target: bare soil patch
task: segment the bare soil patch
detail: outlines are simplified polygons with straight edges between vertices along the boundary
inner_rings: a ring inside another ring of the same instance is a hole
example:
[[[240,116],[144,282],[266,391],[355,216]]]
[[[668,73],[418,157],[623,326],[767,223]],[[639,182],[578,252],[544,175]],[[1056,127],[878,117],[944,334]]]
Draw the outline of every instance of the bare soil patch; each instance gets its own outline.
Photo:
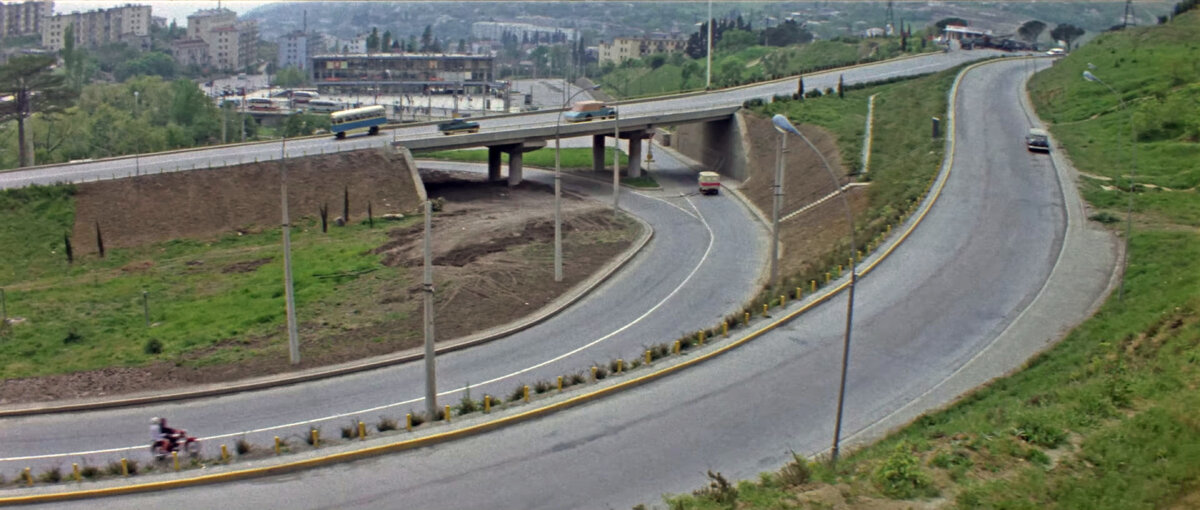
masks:
[[[437,339],[447,341],[506,324],[547,305],[625,251],[639,234],[642,226],[628,217],[614,218],[607,206],[564,194],[564,282],[553,282],[553,194],[551,188],[527,182],[511,189],[503,183],[488,183],[482,174],[422,172],[428,196],[445,198],[444,210],[433,217],[433,250]],[[295,368],[288,363],[286,333],[283,327],[270,336],[228,339],[173,359],[142,366],[121,367],[0,382],[0,404],[107,396],[216,383],[334,364],[418,347],[423,343],[421,314],[422,224],[394,228],[388,232],[388,241],[375,249],[385,268],[371,273],[372,277],[387,278],[369,299],[371,307],[389,312],[380,319],[355,320],[361,311],[348,304],[331,304],[326,316],[339,316],[345,320],[302,320],[300,327],[302,364]],[[146,223],[127,223],[125,229],[112,229],[112,235],[132,242],[147,239],[137,228],[152,228]],[[267,224],[278,222],[278,187],[272,192],[265,182],[263,191],[275,205]],[[262,259],[225,266],[222,271],[248,271],[270,260]],[[107,196],[119,196],[118,182],[137,188],[141,183],[118,181],[105,183]],[[330,209],[340,210],[341,183],[328,190],[336,199]],[[110,208],[124,207],[128,202],[111,202]],[[188,266],[204,266],[203,259]],[[375,170],[360,169],[366,176]],[[337,166],[323,169],[337,173]]]

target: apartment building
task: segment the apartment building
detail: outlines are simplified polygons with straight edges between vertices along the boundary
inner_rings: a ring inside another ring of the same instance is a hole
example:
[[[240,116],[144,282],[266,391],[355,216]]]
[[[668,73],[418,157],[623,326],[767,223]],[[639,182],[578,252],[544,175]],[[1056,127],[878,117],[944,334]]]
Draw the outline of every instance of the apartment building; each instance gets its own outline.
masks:
[[[303,70],[309,69],[309,59],[315,54],[326,52],[320,50],[323,46],[321,34],[311,34],[298,30],[282,36],[278,40],[279,54],[277,64],[278,68],[293,67]]]
[[[228,9],[218,8],[198,11],[188,17],[186,37],[172,43],[172,51],[177,61],[182,65],[212,66],[218,69],[237,70],[252,64],[256,58],[257,24],[253,21],[238,21],[235,13]]]
[[[0,38],[40,34],[44,17],[51,16],[54,2],[36,0],[18,3],[0,3]]]
[[[601,64],[608,62],[619,64],[626,60],[634,58],[641,58],[651,54],[662,53],[668,54],[685,51],[687,43],[686,39],[644,38],[614,38],[612,42],[599,44],[599,60]]]
[[[44,17],[41,24],[42,46],[47,49],[57,51],[64,47],[66,27],[73,27],[76,48],[95,48],[112,43],[123,42],[132,47],[144,50],[150,47],[151,6],[128,4],[123,6],[100,10],[48,16]]]

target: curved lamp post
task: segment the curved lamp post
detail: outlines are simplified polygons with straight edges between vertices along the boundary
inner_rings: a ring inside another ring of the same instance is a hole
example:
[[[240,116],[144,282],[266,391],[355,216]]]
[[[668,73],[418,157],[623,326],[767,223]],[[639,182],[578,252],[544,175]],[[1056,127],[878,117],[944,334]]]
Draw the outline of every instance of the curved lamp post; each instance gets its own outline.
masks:
[[[781,133],[780,150],[781,156],[787,132],[799,136],[818,157],[827,173],[837,188],[847,214],[849,232],[850,276],[842,361],[833,443],[831,453],[831,462],[836,465],[838,457],[850,347],[851,343],[854,300],[857,275],[855,259],[856,251],[853,212],[846,196],[846,190],[842,187],[826,159],[810,140],[792,125],[784,115],[776,114],[772,119],[775,128]],[[776,242],[773,248],[773,268],[775,263],[778,235],[778,210],[782,195],[782,156],[778,165],[777,174],[775,237]]]
[[[555,172],[554,177],[555,199],[554,212],[555,216],[554,243],[554,277],[556,282],[561,282],[563,277],[562,266],[561,205],[561,180],[560,157],[560,133],[562,116],[567,106],[574,97],[581,93],[598,89],[599,85],[588,88],[582,88],[574,93],[564,101],[563,106],[556,117],[555,142]]]
[[[1129,127],[1131,138],[1131,163],[1130,172],[1129,195],[1127,210],[1127,226],[1125,238],[1125,246],[1122,258],[1122,276],[1119,286],[1118,301],[1123,303],[1123,292],[1129,252],[1129,245],[1132,228],[1132,211],[1135,191],[1134,180],[1136,172],[1136,136],[1134,129],[1132,113],[1121,96],[1116,90],[1086,69],[1082,74],[1085,80],[1102,84],[1118,99],[1122,109],[1129,112]],[[1118,127],[1118,145],[1121,138],[1120,127]],[[1096,67],[1089,64],[1089,68]]]

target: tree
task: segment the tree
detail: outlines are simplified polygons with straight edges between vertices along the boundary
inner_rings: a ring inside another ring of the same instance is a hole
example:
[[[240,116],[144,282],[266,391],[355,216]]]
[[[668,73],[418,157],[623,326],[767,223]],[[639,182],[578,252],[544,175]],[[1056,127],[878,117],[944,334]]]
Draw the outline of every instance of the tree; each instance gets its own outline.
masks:
[[[1060,24],[1050,31],[1051,38],[1065,42],[1069,51],[1072,47],[1072,42],[1077,39],[1085,33],[1085,30],[1070,24]]]
[[[288,66],[278,71],[274,77],[274,85],[282,87],[296,87],[304,84],[307,80],[305,73],[295,66]]]
[[[159,52],[148,52],[137,57],[118,64],[113,71],[114,77],[120,81],[124,81],[133,76],[139,75],[150,76],[159,76],[167,80],[174,79],[178,73],[178,66],[175,60],[169,55]]]
[[[65,27],[63,36],[64,46],[60,53],[64,62],[68,78],[68,86],[77,91],[82,89],[87,80],[86,73],[86,53],[81,49],[77,49],[75,45],[74,24],[69,24]]]
[[[381,40],[379,50],[381,52],[387,52],[390,48],[393,37],[390,30],[384,33]]]
[[[18,137],[20,166],[31,166],[34,162],[28,147],[27,119],[34,113],[51,114],[61,111],[72,103],[78,94],[65,85],[65,75],[53,73],[53,68],[58,58],[51,55],[22,55],[10,58],[7,64],[0,66],[0,93],[13,96],[13,100],[0,103],[0,123],[16,119],[18,126]]]
[[[424,30],[421,36],[420,41],[421,44],[420,49],[421,52],[432,52],[436,42],[433,37],[431,25],[427,25]]]
[[[843,75],[839,75],[839,78],[837,86],[837,93],[840,98],[844,98],[844,80]]]
[[[734,29],[724,34],[719,44],[715,43],[718,49],[722,51],[733,53],[752,46],[758,41],[753,33],[744,30]]]
[[[1037,20],[1032,20],[1026,22],[1019,27],[1018,32],[1018,36],[1023,40],[1035,46],[1040,35],[1046,27],[1045,23]]]
[[[371,33],[368,36],[366,40],[366,49],[368,53],[379,50],[378,48],[380,41],[380,37],[378,32],[377,27],[372,27]]]

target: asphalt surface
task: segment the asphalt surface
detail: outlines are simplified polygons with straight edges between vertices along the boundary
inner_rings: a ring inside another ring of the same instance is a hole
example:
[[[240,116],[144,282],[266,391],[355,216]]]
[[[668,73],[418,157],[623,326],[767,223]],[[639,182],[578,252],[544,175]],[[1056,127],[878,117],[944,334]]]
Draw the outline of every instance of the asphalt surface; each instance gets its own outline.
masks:
[[[290,505],[307,508],[400,504],[422,508],[514,508],[623,507],[655,500],[659,491],[686,492],[699,486],[708,467],[739,478],[782,465],[789,450],[816,453],[829,443],[845,304],[837,298],[792,323],[724,357],[645,388],[515,427],[457,442],[333,468],[255,482],[87,502],[87,507],[192,503],[210,508],[216,495],[230,508]],[[1066,224],[1063,195],[1048,158],[1026,154],[1021,139],[1030,122],[1017,105],[1023,79],[1037,64],[1010,62],[987,66],[968,75],[960,101],[957,160],[943,197],[914,235],[873,274],[860,281],[844,438],[910,411],[909,401],[927,399],[989,348],[1039,294],[1061,250]],[[611,357],[636,355],[649,339],[671,339],[697,323],[710,323],[753,292],[765,235],[743,207],[727,197],[676,197],[691,190],[693,176],[658,150],[655,175],[665,186],[658,199],[624,191],[621,205],[655,225],[656,235],[645,253],[585,301],[547,323],[490,345],[438,358],[444,389],[470,381],[474,391],[504,393],[518,382],[547,378]],[[146,415],[161,414],[194,431],[235,433],[410,400],[421,395],[419,366],[403,366],[371,373],[267,391],[150,408],[3,420],[2,457],[52,454],[142,444]],[[1067,302],[1034,331],[1060,331],[1084,315]],[[70,464],[81,456],[16,460],[21,465]],[[602,183],[568,182],[580,192],[604,195],[610,188]],[[480,382],[527,369],[495,383],[500,390],[480,389]],[[248,436],[258,442],[280,432],[266,429]],[[1019,356],[992,369],[1002,372],[1025,359]],[[397,414],[422,405],[416,402],[394,407]],[[106,452],[95,457],[106,461],[117,456]]]

